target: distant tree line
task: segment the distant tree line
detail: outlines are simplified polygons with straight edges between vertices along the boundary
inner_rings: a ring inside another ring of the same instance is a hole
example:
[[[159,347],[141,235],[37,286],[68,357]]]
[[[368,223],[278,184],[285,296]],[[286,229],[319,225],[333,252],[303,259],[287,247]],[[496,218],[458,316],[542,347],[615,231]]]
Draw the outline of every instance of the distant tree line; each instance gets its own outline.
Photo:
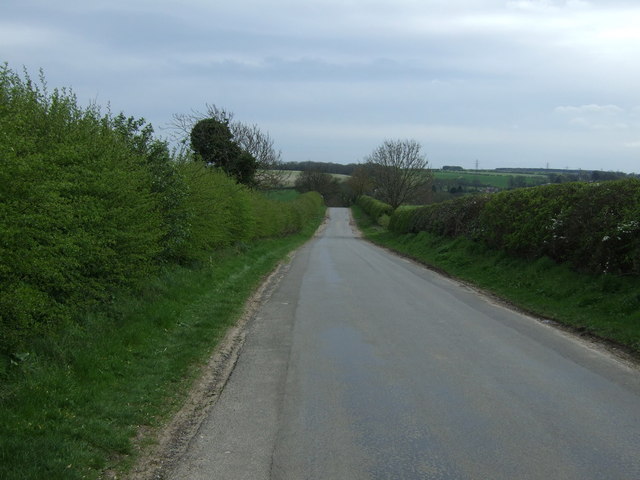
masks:
[[[353,172],[359,165],[354,163],[346,164],[341,164],[329,162],[324,162],[304,161],[302,162],[284,162],[280,167],[281,169],[291,171],[311,171],[332,174],[352,175]]]
[[[495,172],[508,173],[527,174],[546,175],[549,179],[549,183],[562,183],[578,181],[583,181],[587,182],[594,181],[603,181],[618,180],[626,178],[640,178],[639,174],[628,174],[623,172],[615,171],[560,169],[532,168],[496,168]]]
[[[432,176],[428,166],[428,161],[421,151],[422,147],[417,141],[408,139],[401,140],[386,140],[369,155],[365,159],[364,163],[344,165],[331,163],[309,162],[291,162],[285,165],[295,166],[295,170],[303,170],[295,182],[295,188],[301,192],[316,191],[322,194],[328,206],[349,206],[360,196],[367,195],[390,205],[394,208],[407,203],[425,203],[430,198]],[[340,181],[331,174],[350,175],[346,181]]]

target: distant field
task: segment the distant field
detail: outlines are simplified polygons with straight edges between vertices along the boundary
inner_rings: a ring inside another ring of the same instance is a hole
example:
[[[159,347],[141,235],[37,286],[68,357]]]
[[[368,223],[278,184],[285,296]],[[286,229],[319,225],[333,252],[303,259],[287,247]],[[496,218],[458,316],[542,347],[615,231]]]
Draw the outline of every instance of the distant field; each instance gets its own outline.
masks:
[[[448,180],[461,180],[470,184],[476,183],[479,185],[496,187],[501,189],[505,189],[510,187],[509,181],[510,177],[514,178],[523,178],[527,185],[538,185],[548,182],[548,177],[544,175],[521,174],[484,171],[453,171],[433,170],[434,177],[437,179]]]
[[[303,172],[298,170],[285,170],[284,173],[290,175],[286,178],[284,182],[285,186],[293,186],[298,176]],[[330,174],[336,178],[340,181],[344,181],[350,177],[349,175],[337,174]]]
[[[441,180],[461,181],[468,185],[489,186],[501,189],[506,189],[513,186],[510,182],[510,178],[516,179],[522,178],[527,186],[533,186],[543,184],[548,182],[548,177],[544,175],[509,173],[489,171],[446,171],[433,169],[432,171],[435,178]],[[285,174],[284,186],[289,187],[294,186],[296,180],[302,172],[298,170],[292,170],[290,171],[283,171]],[[340,181],[345,181],[350,176],[341,174],[330,174]]]

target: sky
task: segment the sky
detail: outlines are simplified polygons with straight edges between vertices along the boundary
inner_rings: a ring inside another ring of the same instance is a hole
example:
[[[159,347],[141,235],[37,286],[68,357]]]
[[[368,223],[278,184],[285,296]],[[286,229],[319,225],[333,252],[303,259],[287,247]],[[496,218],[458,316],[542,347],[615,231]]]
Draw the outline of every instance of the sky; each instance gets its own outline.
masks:
[[[636,0],[211,0],[1,0],[0,5],[0,60],[17,72],[25,68],[34,77],[43,69],[49,87],[70,87],[83,105],[93,103],[151,122],[160,137],[170,137],[173,115],[206,110],[207,103],[233,112],[237,121],[257,125],[271,136],[285,161],[360,162],[386,139],[416,139],[433,168],[454,165],[471,168],[527,167],[640,172],[640,3]]]

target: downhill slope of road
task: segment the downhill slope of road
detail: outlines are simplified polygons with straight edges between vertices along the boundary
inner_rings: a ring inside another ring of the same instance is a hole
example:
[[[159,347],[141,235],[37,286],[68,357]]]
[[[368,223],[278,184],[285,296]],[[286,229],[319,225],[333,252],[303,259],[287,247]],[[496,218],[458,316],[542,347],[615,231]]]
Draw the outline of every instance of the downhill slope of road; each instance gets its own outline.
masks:
[[[225,388],[189,445],[189,449],[168,475],[173,479],[510,479],[640,479],[640,375],[635,368],[548,325],[501,306],[465,286],[370,244],[354,235],[348,209],[330,209],[330,221],[322,233],[297,252],[271,294],[248,325],[245,344]]]

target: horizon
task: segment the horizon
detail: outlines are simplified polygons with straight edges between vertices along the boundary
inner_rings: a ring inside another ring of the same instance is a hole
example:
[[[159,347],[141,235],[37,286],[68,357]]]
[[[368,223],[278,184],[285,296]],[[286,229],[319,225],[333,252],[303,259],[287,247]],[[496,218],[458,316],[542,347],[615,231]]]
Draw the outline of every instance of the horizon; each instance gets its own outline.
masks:
[[[96,0],[91,2],[28,0],[7,0],[0,5],[0,60],[17,72],[24,67],[35,79],[40,68],[51,87],[70,87],[83,105],[92,103],[150,121],[159,136],[167,138],[173,115],[204,110],[209,103],[233,112],[239,122],[255,124],[272,136],[285,161],[325,161],[344,164],[359,162],[387,138],[417,139],[433,167],[452,164],[490,169],[504,165],[529,166],[637,173],[640,167],[640,97],[637,90],[640,66],[636,59],[640,46],[640,4],[631,0],[416,0],[346,2],[323,0],[309,4],[286,0],[271,4],[255,0],[239,0],[231,4],[186,0],[178,5],[167,0]]]

